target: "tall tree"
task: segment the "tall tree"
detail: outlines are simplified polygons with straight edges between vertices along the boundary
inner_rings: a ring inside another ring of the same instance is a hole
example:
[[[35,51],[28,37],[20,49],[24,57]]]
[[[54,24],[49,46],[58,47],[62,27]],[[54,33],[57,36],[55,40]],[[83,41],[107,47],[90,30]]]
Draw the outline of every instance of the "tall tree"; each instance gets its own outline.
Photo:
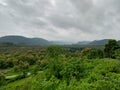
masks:
[[[47,49],[48,56],[51,58],[53,58],[58,59],[59,55],[63,53],[63,49],[59,46],[49,46]]]
[[[61,60],[59,56],[62,54],[63,54],[63,49],[59,46],[50,46],[47,48],[48,58],[49,66],[48,64],[49,68],[49,72],[48,70],[46,74],[48,79],[50,79],[48,78],[52,76],[50,75],[53,75],[57,78],[61,78],[61,77],[60,73],[62,69],[62,65],[63,65]]]
[[[113,39],[112,39],[110,40],[109,40],[107,44],[105,46],[104,53],[105,51],[105,56],[108,58],[114,58],[113,54],[114,55],[115,50],[119,48],[119,45],[117,41]]]

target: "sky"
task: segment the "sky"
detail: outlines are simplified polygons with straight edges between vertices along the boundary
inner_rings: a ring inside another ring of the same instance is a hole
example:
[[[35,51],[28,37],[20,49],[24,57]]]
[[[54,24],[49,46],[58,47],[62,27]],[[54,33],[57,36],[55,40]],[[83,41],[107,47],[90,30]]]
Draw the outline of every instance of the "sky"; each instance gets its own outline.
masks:
[[[11,35],[20,35],[28,37],[38,37],[43,38],[48,40],[69,41],[73,42],[76,41],[91,40],[108,39],[108,38],[120,40],[120,0],[0,0],[0,36]]]

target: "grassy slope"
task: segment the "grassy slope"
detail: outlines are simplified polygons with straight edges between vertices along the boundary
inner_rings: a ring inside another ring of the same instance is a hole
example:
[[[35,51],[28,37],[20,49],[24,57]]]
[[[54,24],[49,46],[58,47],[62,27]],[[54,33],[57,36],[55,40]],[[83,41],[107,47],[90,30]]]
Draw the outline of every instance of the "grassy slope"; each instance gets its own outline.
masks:
[[[13,82],[8,84],[3,88],[6,88],[2,90],[22,90],[22,88],[20,87],[22,87],[27,83],[29,82],[27,81],[32,81],[30,80],[33,78],[29,77],[27,78]]]

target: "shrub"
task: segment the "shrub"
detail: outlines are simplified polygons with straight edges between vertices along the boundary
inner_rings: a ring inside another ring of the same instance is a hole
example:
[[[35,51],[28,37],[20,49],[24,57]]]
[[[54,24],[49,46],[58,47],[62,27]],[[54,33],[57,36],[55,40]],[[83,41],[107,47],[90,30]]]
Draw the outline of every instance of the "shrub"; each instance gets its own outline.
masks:
[[[4,84],[5,82],[5,75],[2,73],[0,73],[0,86]]]

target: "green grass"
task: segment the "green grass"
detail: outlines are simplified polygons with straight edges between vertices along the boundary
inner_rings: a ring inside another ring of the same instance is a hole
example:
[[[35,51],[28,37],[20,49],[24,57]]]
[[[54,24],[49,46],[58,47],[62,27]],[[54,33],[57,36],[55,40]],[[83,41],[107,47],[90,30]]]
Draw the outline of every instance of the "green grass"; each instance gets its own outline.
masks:
[[[29,78],[21,79],[21,80],[17,80],[17,81],[7,84],[6,86],[5,85],[3,90],[23,90],[19,88],[23,87],[25,84],[28,83],[28,81],[31,81],[32,80],[32,77],[28,77]],[[1,90],[2,90],[2,89]]]

